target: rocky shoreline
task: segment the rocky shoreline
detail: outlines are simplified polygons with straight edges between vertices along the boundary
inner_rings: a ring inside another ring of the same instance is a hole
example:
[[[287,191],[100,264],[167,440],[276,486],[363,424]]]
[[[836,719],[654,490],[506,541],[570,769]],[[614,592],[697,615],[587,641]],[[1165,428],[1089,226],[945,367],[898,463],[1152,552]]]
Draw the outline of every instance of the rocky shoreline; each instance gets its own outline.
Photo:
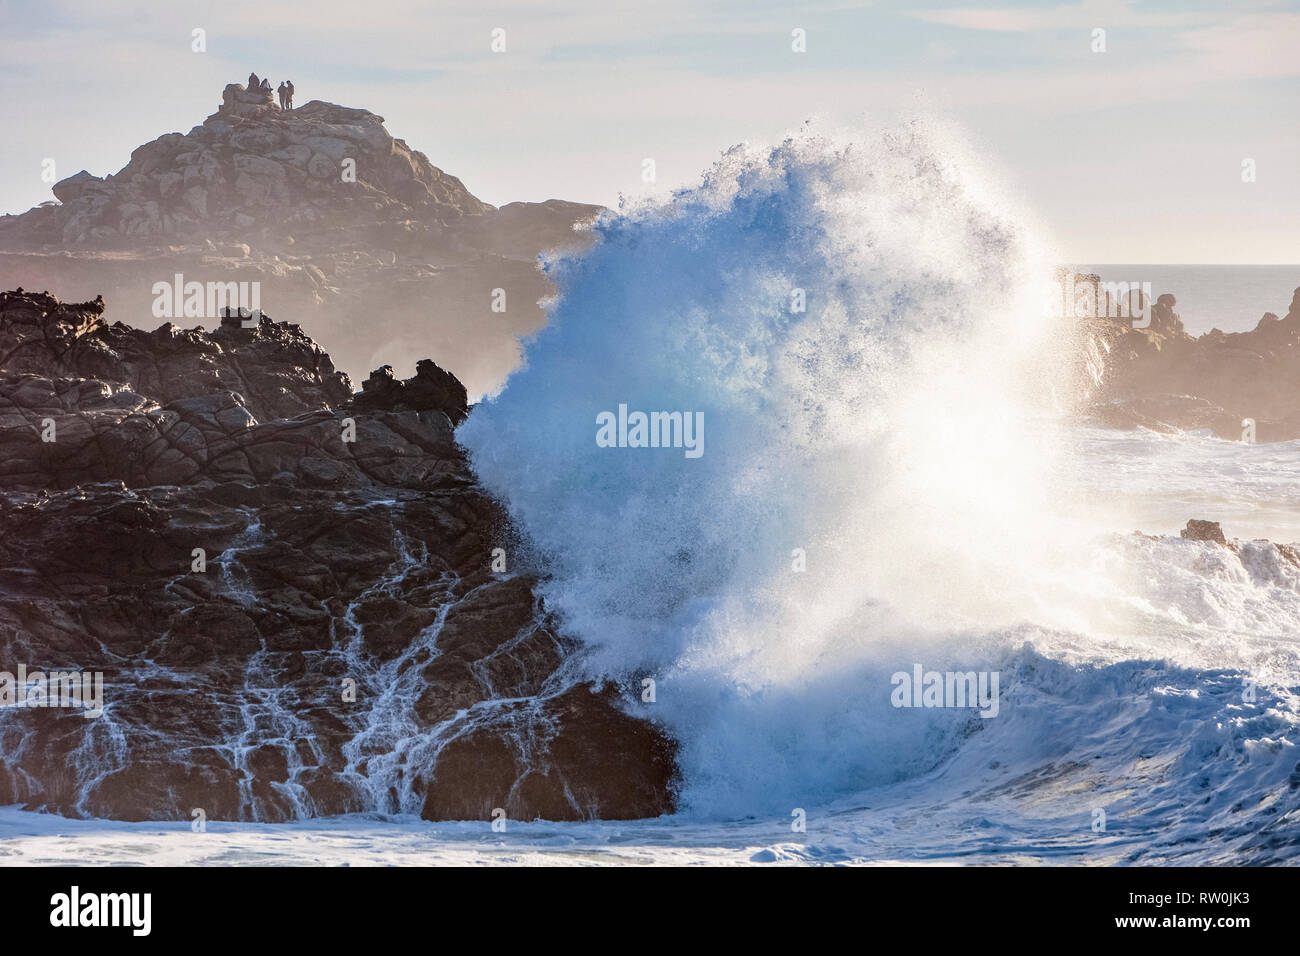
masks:
[[[1252,332],[1225,333],[1216,329],[1196,339],[1186,333],[1173,310],[1176,302],[1174,295],[1162,295],[1154,307],[1150,328],[1133,328],[1128,320],[1100,318],[1082,322],[1084,360],[1092,381],[1089,401],[1082,411],[1115,428],[1141,427],[1162,432],[1208,430],[1220,438],[1239,441],[1247,434],[1247,420],[1254,424],[1251,440],[1263,442],[1300,440],[1300,293],[1297,289],[1284,318],[1267,312]]]
[[[502,510],[477,487],[453,432],[467,410],[463,385],[429,360],[404,382],[382,368],[354,396],[347,378],[300,328],[263,317],[252,329],[231,318],[210,332],[164,325],[151,333],[104,321],[102,301],[66,305],[49,294],[0,293],[0,667],[64,668],[104,673],[106,713],[95,720],[61,709],[0,708],[0,801],[70,815],[132,820],[190,819],[196,808],[210,819],[271,821],[356,811],[422,814],[427,819],[489,819],[498,808],[510,819],[619,819],[655,816],[674,809],[674,744],[652,723],[635,715],[637,695],[574,680],[565,669],[577,648],[539,604],[527,574],[493,572],[494,548],[509,549],[509,530]]]
[[[52,185],[55,199],[19,215],[0,216],[0,288],[49,288],[68,298],[103,294],[130,322],[149,315],[156,302],[155,284],[174,280],[259,283],[261,308],[275,315],[291,315],[355,378],[387,360],[409,375],[399,358],[433,352],[476,394],[498,383],[518,359],[517,340],[545,322],[538,302],[554,292],[536,262],[542,252],[583,248],[589,237],[576,227],[600,213],[600,207],[555,199],[496,207],[475,197],[460,179],[433,165],[425,154],[389,134],[380,115],[315,99],[287,113],[274,106],[270,97],[233,83],[224,89],[219,109],[187,133],[169,132],[135,149],[122,169],[101,178],[83,170]],[[215,323],[220,314],[157,315],[156,319]]]

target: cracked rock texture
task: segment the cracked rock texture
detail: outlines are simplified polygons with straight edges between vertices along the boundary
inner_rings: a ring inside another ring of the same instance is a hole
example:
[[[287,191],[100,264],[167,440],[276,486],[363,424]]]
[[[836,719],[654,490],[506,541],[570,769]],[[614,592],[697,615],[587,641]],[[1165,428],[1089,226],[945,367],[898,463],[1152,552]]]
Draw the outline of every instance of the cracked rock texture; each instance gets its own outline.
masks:
[[[151,333],[103,320],[104,303],[63,304],[49,294],[0,293],[0,669],[102,671],[105,714],[90,719],[74,708],[0,707],[0,801],[67,814],[126,819],[189,819],[197,807],[211,819],[267,820],[358,811],[422,814],[429,819],[489,819],[497,807],[513,819],[617,819],[658,815],[673,809],[674,745],[646,716],[635,688],[595,687],[569,675],[577,647],[537,602],[530,575],[492,571],[495,547],[511,554],[511,536],[501,509],[477,487],[453,432],[467,412],[464,387],[431,361],[405,382],[381,368],[354,398],[348,380],[298,327],[263,318],[249,329],[236,317],[210,332],[165,324]]]

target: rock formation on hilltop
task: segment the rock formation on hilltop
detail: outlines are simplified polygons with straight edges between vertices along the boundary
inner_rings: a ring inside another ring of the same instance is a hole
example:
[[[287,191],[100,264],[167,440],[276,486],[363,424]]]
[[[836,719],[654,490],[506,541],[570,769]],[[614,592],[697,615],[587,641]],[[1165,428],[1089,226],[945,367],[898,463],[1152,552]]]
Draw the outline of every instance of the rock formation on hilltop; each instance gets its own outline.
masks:
[[[125,319],[148,314],[156,299],[154,285],[181,274],[187,282],[259,281],[263,309],[293,316],[355,376],[390,357],[436,351],[475,394],[499,383],[517,360],[517,338],[540,327],[544,318],[536,302],[552,291],[535,264],[539,252],[579,248],[586,240],[574,225],[597,214],[599,207],[567,202],[513,203],[499,210],[473,196],[460,180],[433,166],[425,155],[387,133],[382,116],[315,100],[291,111],[279,111],[267,94],[227,85],[219,110],[186,134],[169,133],[135,150],[125,168],[102,179],[83,170],[52,187],[59,202],[0,219],[0,287],[52,288],[85,299],[102,292]],[[215,322],[218,316],[189,314],[171,317]]]
[[[1151,321],[1147,328],[1132,328],[1129,321],[1103,318],[1084,322],[1085,347],[1094,382],[1089,411],[1107,423],[1120,427],[1145,427],[1161,431],[1209,429],[1223,439],[1242,440],[1244,419],[1254,421],[1256,441],[1300,440],[1300,293],[1297,289],[1284,319],[1267,312],[1252,332],[1225,333],[1216,329],[1196,339],[1186,333],[1174,309],[1176,301],[1173,295],[1161,295],[1152,310]]]
[[[382,369],[357,396],[323,351],[295,325],[230,318],[211,333],[165,324],[151,333],[104,321],[101,303],[64,304],[50,294],[0,293],[0,669],[102,671],[105,713],[96,719],[68,709],[0,707],[0,803],[113,819],[190,820],[196,808],[212,819],[270,820],[358,811],[420,813],[430,819],[489,819],[498,807],[512,819],[632,818],[671,811],[674,746],[652,723],[631,715],[640,698],[567,678],[563,664],[577,648],[540,605],[527,574],[493,572],[493,548],[511,549],[504,513],[477,486],[452,431],[467,412],[464,386],[431,361],[404,383]]]
[[[52,187],[61,204],[0,224],[0,235],[19,230],[27,240],[71,247],[135,237],[237,241],[264,236],[315,245],[320,229],[339,223],[405,222],[418,215],[425,227],[487,212],[492,208],[472,196],[459,180],[442,172],[384,129],[382,116],[315,100],[294,111],[280,111],[266,97],[233,84],[225,89],[223,107],[187,134],[169,133],[135,150],[124,169],[104,180],[82,171]],[[348,168],[356,173],[356,183],[343,179]]]

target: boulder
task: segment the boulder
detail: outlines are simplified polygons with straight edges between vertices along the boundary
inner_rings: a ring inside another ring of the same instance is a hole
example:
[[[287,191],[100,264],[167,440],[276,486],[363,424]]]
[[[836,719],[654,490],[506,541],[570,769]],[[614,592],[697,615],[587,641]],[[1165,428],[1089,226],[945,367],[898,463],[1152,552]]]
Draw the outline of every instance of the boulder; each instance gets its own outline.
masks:
[[[1196,541],[1207,541],[1227,546],[1227,541],[1219,522],[1195,519],[1191,519],[1185,528],[1179,533],[1181,538]]]
[[[79,172],[56,183],[52,188],[53,193],[61,203],[70,203],[86,195],[96,184],[101,186],[105,183],[102,178],[94,176],[84,169]]]

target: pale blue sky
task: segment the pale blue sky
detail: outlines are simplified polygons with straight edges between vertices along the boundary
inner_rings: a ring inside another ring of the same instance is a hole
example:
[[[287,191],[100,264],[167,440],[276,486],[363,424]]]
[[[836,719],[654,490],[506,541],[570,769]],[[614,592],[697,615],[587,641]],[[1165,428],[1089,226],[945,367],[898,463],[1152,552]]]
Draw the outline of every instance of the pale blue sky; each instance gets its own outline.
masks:
[[[226,0],[0,0],[0,212],[18,212],[53,196],[40,177],[42,159],[54,157],[60,178],[85,167],[100,175],[121,168],[133,148],[171,130],[186,131],[216,109],[224,83],[242,81],[250,71],[296,82],[299,105],[315,97],[385,115],[388,128],[492,204],[554,197],[616,205],[620,192],[639,193],[642,158],[655,158],[660,189],[693,183],[719,152],[737,141],[774,141],[810,116],[841,124],[886,119],[922,104],[956,120],[1006,179],[1019,186],[1064,255],[1081,262],[1300,262],[1300,2],[1149,3],[1118,0],[1030,3],[907,3],[569,0],[309,2]],[[491,29],[505,28],[507,53],[490,52]],[[191,53],[191,30],[207,30],[207,53]],[[792,53],[790,33],[806,30],[807,53]],[[1256,160],[1257,182],[1242,183],[1242,159]],[[1106,53],[1091,51],[1093,29],[1106,30]]]

